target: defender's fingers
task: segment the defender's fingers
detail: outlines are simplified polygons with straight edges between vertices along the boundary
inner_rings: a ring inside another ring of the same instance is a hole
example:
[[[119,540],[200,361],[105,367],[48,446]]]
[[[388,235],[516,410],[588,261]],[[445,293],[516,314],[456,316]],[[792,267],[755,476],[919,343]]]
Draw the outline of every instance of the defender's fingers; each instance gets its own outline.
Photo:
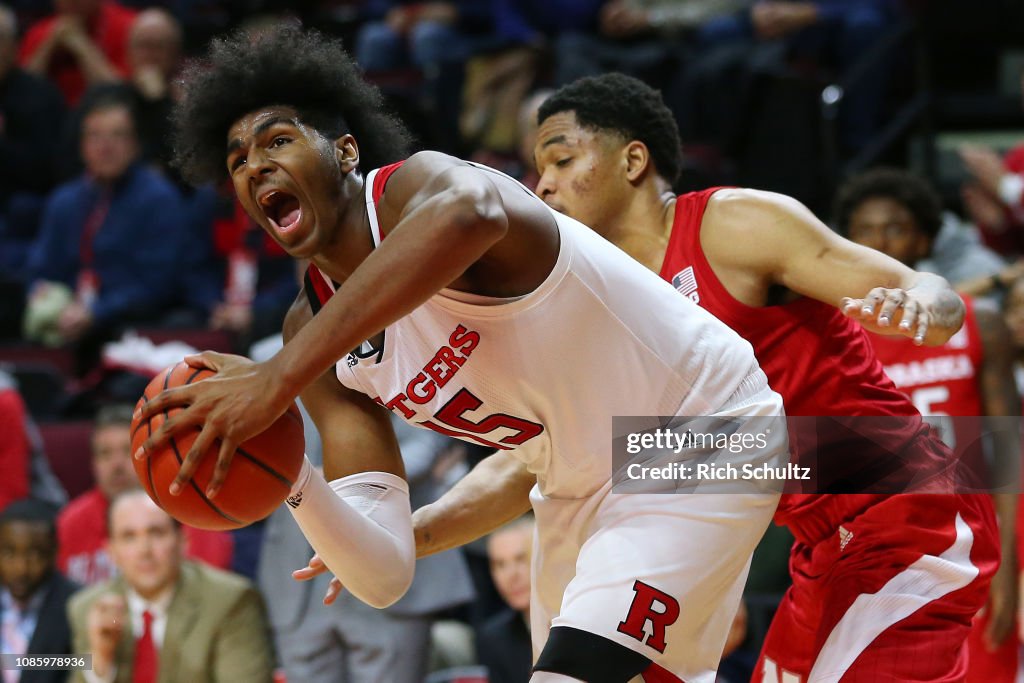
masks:
[[[871,290],[863,300],[862,311],[865,316],[872,316],[877,308],[887,296],[888,290],[879,287]]]
[[[908,333],[913,330],[919,321],[920,307],[917,301],[911,299],[905,302],[903,310],[903,315],[899,325],[899,330],[904,333]]]
[[[315,553],[308,563],[306,567],[293,571],[292,575],[294,579],[301,581],[309,580],[327,571],[326,565],[322,561]]]
[[[878,313],[877,324],[883,327],[890,325],[896,315],[905,302],[906,296],[902,289],[892,289],[888,294],[883,301]]]
[[[920,317],[913,340],[916,345],[923,345],[926,337],[929,325],[929,321],[926,316],[920,316]]]
[[[323,605],[330,605],[334,603],[344,587],[338,578],[334,577],[331,581],[323,601]]]
[[[840,303],[840,308],[843,314],[850,317],[859,317],[863,306],[863,299],[844,297]]]

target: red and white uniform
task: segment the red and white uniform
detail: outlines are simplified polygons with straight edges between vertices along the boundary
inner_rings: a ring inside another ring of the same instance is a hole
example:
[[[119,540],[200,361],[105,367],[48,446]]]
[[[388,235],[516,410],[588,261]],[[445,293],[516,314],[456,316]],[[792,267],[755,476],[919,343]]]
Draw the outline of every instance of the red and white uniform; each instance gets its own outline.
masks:
[[[993,508],[987,496],[921,495],[783,495],[775,522],[789,526],[797,539],[790,559],[793,585],[784,597],[766,639],[754,682],[799,683],[826,681],[961,681],[967,661],[963,647],[973,616],[984,603],[989,581],[998,563],[998,545]],[[931,434],[910,402],[885,375],[861,326],[842,315],[838,308],[805,297],[781,306],[749,307],[732,297],[712,270],[700,246],[700,225],[708,201],[715,188],[678,197],[674,226],[661,274],[682,293],[710,311],[751,343],[772,387],[782,395],[788,416],[889,416],[869,438],[885,445],[883,452],[916,452],[926,461],[945,448]],[[856,459],[857,443],[818,441],[821,452],[838,449]]]
[[[985,415],[981,390],[981,373],[984,351],[972,299],[965,297],[966,315],[963,327],[944,345],[935,347],[917,346],[905,338],[877,335],[870,336],[877,354],[887,373],[899,389],[906,394],[922,414],[935,420],[945,441],[956,450],[958,458],[968,458],[976,465],[980,460],[980,416]],[[975,618],[968,640],[969,663],[966,681],[981,683],[1012,683],[1016,677],[1018,660],[1017,639],[1011,636],[1000,648],[991,653],[985,646],[982,637],[988,621],[985,613]],[[962,416],[976,419],[948,421],[945,416]]]
[[[612,494],[613,416],[780,416],[782,400],[769,388],[748,343],[619,250],[576,221],[551,210],[560,238],[558,261],[545,281],[529,294],[515,299],[494,299],[445,289],[384,330],[383,349],[361,348],[337,363],[339,382],[378,401],[411,424],[508,451],[538,477],[531,499],[537,518],[531,608],[531,634],[538,654],[552,626],[567,626],[603,636],[654,661],[654,668],[643,675],[650,682],[712,683],[749,566],[749,558],[777,506],[778,494],[710,495]],[[375,207],[394,165],[366,175],[368,211],[375,245],[382,240]],[[317,269],[308,273],[321,303],[334,292],[334,285]],[[768,457],[786,457],[785,438]]]

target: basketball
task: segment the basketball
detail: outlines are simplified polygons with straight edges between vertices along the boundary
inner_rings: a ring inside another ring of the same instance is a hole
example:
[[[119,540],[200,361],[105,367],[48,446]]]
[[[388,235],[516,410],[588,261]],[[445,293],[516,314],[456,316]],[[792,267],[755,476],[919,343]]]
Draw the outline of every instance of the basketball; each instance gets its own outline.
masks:
[[[164,447],[141,460],[133,458],[133,464],[140,482],[154,502],[183,524],[209,530],[228,530],[243,527],[270,515],[286,498],[301,468],[304,455],[304,436],[301,416],[295,403],[266,430],[241,444],[236,450],[223,485],[213,501],[205,495],[217,459],[219,444],[212,446],[200,462],[193,478],[185,484],[178,496],[170,495],[169,488],[200,430],[179,433]],[[213,371],[191,367],[181,362],[159,373],[148,385],[138,403],[136,409],[164,390],[204,380],[215,375]],[[173,408],[146,421],[134,420],[131,427],[132,453],[172,415],[183,409]]]

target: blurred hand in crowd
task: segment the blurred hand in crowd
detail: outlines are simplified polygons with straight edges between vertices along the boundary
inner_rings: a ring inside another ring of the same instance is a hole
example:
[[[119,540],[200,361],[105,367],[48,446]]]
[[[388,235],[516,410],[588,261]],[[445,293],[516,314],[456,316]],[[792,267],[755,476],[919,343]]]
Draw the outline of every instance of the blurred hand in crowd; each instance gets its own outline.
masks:
[[[100,678],[106,677],[114,666],[117,646],[128,618],[125,600],[119,595],[109,594],[99,598],[91,607],[87,617],[87,634],[90,652],[93,656],[93,672]]]
[[[751,19],[755,33],[759,39],[768,40],[782,38],[801,29],[816,23],[818,19],[817,9],[813,3],[768,0],[755,4],[751,9]]]

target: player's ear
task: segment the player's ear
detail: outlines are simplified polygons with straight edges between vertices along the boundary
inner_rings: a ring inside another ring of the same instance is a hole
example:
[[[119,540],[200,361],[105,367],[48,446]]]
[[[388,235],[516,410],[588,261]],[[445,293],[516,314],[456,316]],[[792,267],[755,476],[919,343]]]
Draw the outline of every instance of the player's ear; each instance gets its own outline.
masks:
[[[334,145],[335,155],[340,165],[342,172],[346,174],[358,169],[359,161],[359,152],[357,143],[354,137],[350,134],[345,134],[334,141]]]
[[[643,178],[652,162],[649,151],[644,143],[636,140],[628,143],[624,150],[624,158],[626,166],[626,178],[631,182],[636,182]]]

